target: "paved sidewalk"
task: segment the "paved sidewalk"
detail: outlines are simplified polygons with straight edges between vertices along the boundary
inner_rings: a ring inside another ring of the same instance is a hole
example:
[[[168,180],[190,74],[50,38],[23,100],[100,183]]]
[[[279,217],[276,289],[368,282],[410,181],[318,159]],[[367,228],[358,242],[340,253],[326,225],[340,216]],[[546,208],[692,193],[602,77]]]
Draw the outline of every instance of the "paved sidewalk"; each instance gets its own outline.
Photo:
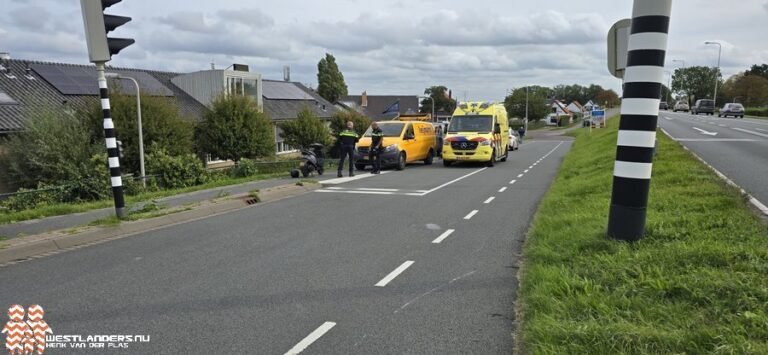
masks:
[[[0,225],[0,234],[9,238],[14,238],[20,236],[38,234],[86,225],[94,221],[114,215],[114,208],[110,207],[81,213],[49,217],[10,224]],[[141,209],[146,203],[153,202],[170,208],[183,206],[189,204],[197,203],[225,196],[243,194],[255,189],[263,189],[292,183],[299,180],[287,177],[255,181],[237,185],[226,186],[167,197],[135,204],[133,209]],[[313,178],[320,181],[326,179],[335,178],[335,174],[327,174],[322,177]]]

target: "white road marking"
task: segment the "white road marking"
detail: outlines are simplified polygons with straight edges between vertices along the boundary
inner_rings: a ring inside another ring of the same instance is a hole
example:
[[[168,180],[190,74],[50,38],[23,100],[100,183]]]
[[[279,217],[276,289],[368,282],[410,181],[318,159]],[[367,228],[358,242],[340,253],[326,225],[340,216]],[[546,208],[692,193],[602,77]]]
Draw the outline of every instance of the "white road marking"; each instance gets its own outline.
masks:
[[[465,220],[469,220],[473,218],[479,211],[480,210],[474,210],[464,217]]]
[[[315,191],[317,192],[330,193],[335,193],[356,194],[360,194],[381,195],[395,195],[395,193],[393,192],[371,191],[360,191],[350,190],[346,191],[340,190],[330,190],[321,189]]]
[[[425,191],[422,195],[423,196],[439,190],[445,187],[457,182],[488,169],[489,168],[483,168],[478,170],[460,177],[441,185],[430,190]]]
[[[289,355],[293,355],[298,354],[302,352],[314,342],[321,337],[337,324],[333,322],[326,322],[323,324],[293,347],[284,354]]]
[[[320,181],[321,184],[326,185],[333,185],[345,183],[358,180],[374,177],[380,175],[370,174],[360,174],[353,177],[345,177]],[[390,171],[381,171],[381,175],[385,174],[392,172]]]
[[[383,287],[385,286],[408,268],[415,262],[413,261],[406,261],[376,284],[374,285],[378,287]]]
[[[365,191],[372,191],[391,192],[398,192],[401,190],[397,189],[388,189],[370,188],[359,188],[356,190]]]
[[[758,140],[752,139],[738,139],[716,138],[697,138],[689,139],[683,138],[685,139],[675,139],[676,141],[683,142],[754,142]]]
[[[763,132],[768,132],[768,130],[763,129],[759,128],[755,128],[755,129],[760,131]]]
[[[520,174],[516,177],[518,178],[522,178],[524,175],[525,174]]]
[[[342,190],[342,188],[338,187],[329,187],[326,189],[335,190]]]
[[[490,197],[483,203],[486,204],[490,204],[494,199],[495,201],[495,197]]]
[[[504,187],[502,188],[497,192],[501,193],[505,192],[507,189],[507,187]]]
[[[529,169],[533,169],[534,167],[534,165],[533,165],[529,167]]]
[[[527,173],[531,170],[526,170],[522,173]]]
[[[456,231],[453,229],[449,229],[439,236],[439,237],[432,241],[433,244],[439,244],[449,236]]]
[[[510,181],[510,183],[511,185],[516,183],[517,181],[518,180],[514,180]]]
[[[754,135],[763,137],[768,138],[768,134],[761,133],[752,131],[746,129],[738,128],[732,128],[735,130],[742,131],[740,132],[748,133]]]
[[[673,118],[666,116],[664,116],[664,118],[670,121],[674,119]]]
[[[692,127],[693,129],[698,131],[702,134],[706,135],[715,136],[719,133],[715,132],[709,132],[705,130],[696,127]]]
[[[728,126],[724,124],[720,124],[717,126],[722,127],[728,127]]]

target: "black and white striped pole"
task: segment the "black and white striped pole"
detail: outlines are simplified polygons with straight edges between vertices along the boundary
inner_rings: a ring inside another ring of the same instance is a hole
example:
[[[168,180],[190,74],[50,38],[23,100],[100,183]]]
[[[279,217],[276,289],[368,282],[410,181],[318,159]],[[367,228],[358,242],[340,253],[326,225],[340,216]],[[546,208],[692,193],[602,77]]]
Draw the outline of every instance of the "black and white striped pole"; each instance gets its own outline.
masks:
[[[134,39],[124,38],[113,38],[107,37],[107,33],[112,31],[130,21],[130,17],[111,15],[103,13],[105,9],[122,1],[120,0],[80,0],[90,61],[96,65],[98,85],[103,116],[103,125],[107,150],[111,184],[117,217],[122,219],[125,215],[125,205],[123,188],[119,158],[120,154],[115,133],[115,126],[111,116],[111,111],[107,81],[105,74],[105,64],[116,54],[126,47],[134,43]]]
[[[116,137],[114,123],[111,116],[111,111],[107,81],[105,74],[105,63],[96,63],[101,106],[103,115],[103,124],[106,146],[108,154],[108,161],[113,195],[117,217],[121,218],[125,217],[125,205],[123,188],[119,157],[118,143]]]
[[[608,227],[608,235],[615,239],[626,241],[636,241],[642,239],[644,234],[653,158],[666,52],[672,0],[635,0],[627,50],[627,61],[624,76],[624,86],[611,203]]]

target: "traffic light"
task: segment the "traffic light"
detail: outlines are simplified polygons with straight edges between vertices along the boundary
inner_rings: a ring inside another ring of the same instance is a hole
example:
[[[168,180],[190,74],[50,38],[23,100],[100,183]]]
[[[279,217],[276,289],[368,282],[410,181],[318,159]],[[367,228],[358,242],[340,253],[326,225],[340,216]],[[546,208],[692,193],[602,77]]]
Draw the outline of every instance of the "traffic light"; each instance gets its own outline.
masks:
[[[107,33],[112,31],[132,20],[129,17],[104,14],[105,9],[122,1],[123,0],[81,0],[81,6],[85,28],[85,32],[90,60],[92,63],[106,62],[110,60],[112,55],[118,54],[121,50],[136,42],[134,39],[122,38],[111,38],[107,37]]]

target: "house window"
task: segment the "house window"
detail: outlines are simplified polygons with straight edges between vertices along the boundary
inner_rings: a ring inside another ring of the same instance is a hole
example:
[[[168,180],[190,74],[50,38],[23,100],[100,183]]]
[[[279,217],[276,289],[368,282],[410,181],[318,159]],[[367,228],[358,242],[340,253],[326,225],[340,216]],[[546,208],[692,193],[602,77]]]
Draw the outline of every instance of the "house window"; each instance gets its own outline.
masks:
[[[293,147],[287,144],[286,144],[282,141],[278,141],[276,144],[276,148],[277,154],[282,154],[296,152],[297,150]]]
[[[227,95],[244,95],[245,92],[244,87],[243,78],[227,77]]]
[[[243,82],[244,91],[244,95],[245,95],[252,98],[258,102],[258,99],[260,95],[258,91],[258,81],[253,79],[244,79]]]

